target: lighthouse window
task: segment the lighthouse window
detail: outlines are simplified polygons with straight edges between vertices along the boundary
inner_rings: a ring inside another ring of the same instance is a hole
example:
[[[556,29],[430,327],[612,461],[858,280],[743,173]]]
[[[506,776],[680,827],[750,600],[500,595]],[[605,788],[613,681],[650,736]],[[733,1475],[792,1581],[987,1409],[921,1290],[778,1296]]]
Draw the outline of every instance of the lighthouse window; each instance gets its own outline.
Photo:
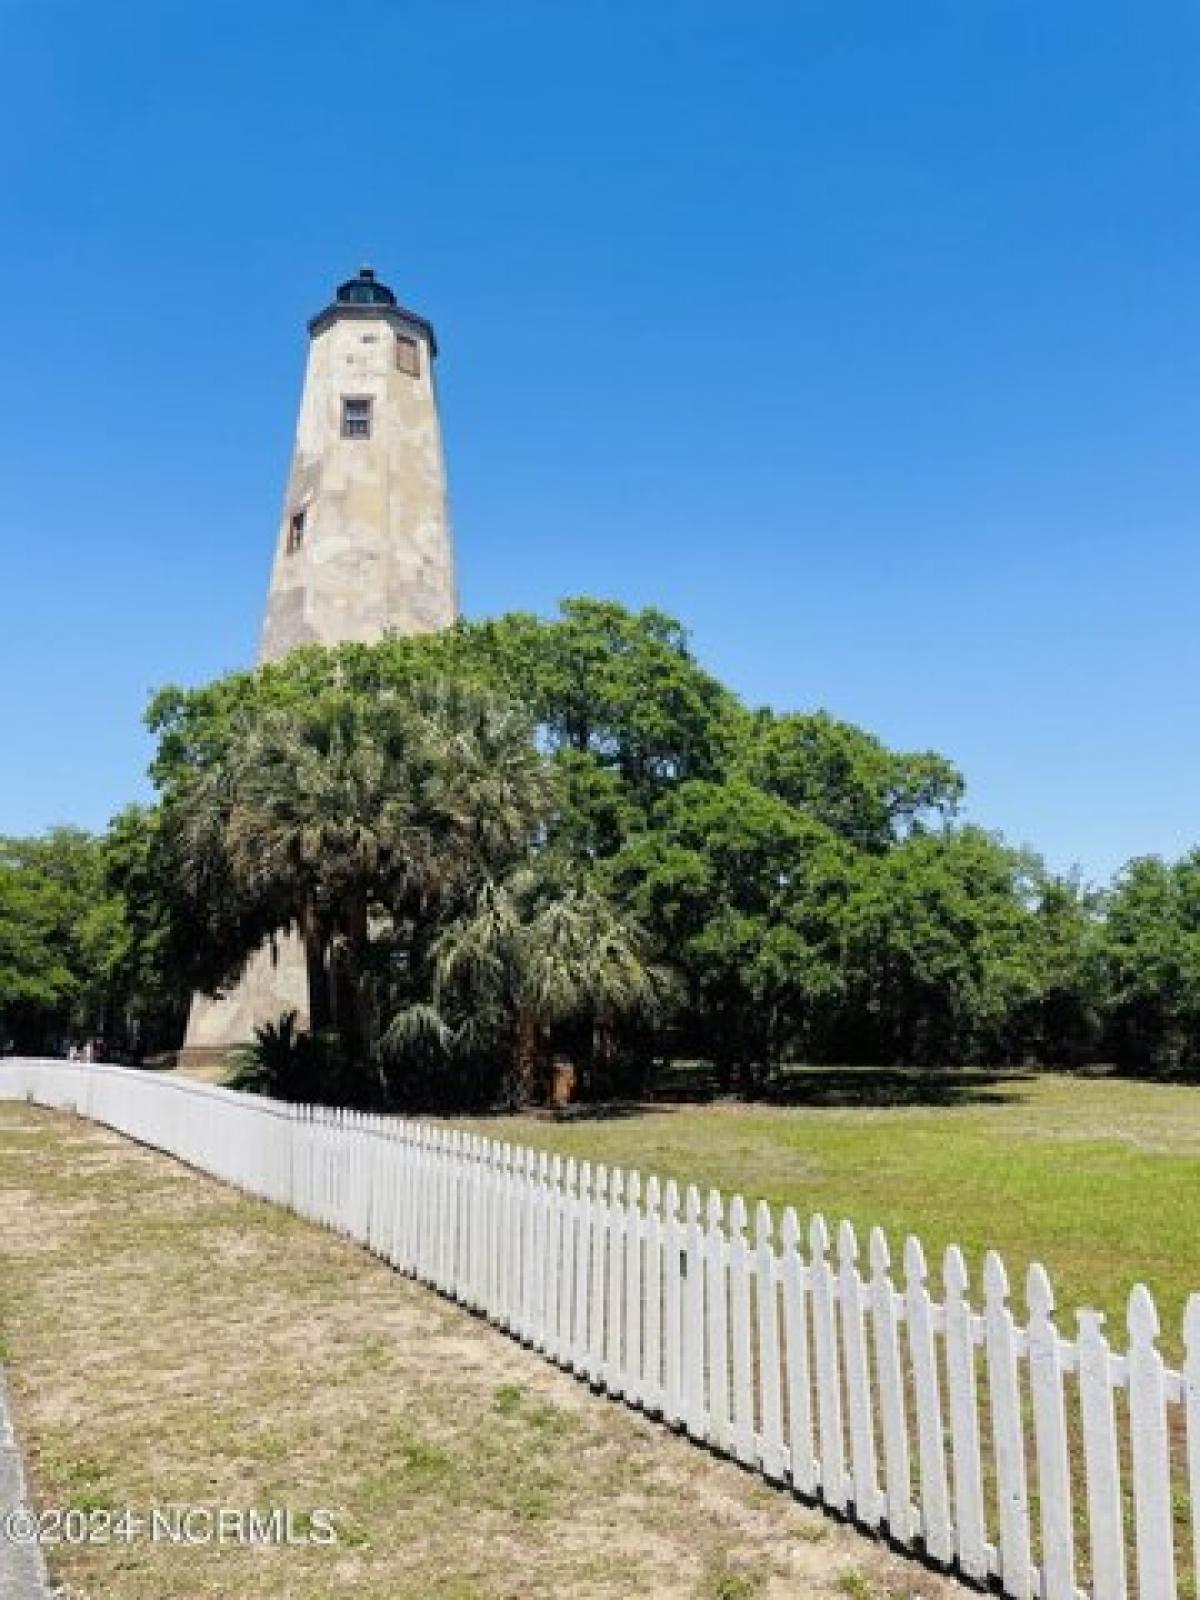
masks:
[[[306,511],[302,509],[291,515],[287,541],[287,553],[295,553],[301,546],[304,539],[306,516]]]
[[[342,421],[341,432],[343,438],[370,438],[372,429],[372,399],[368,397],[342,397]]]
[[[397,335],[395,343],[396,353],[396,365],[399,370],[413,377],[420,377],[420,348],[417,341],[404,335]]]

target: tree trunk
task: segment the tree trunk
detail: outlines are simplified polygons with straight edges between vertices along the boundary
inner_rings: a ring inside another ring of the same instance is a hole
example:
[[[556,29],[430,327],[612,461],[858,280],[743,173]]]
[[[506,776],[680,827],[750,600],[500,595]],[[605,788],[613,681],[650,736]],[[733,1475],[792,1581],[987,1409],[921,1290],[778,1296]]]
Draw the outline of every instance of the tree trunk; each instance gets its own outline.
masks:
[[[334,1025],[338,1032],[348,1062],[358,1065],[365,1064],[368,1052],[368,1042],[363,1011],[362,981],[369,951],[369,920],[366,892],[359,889],[350,896],[343,910],[341,938],[338,946],[331,952],[330,975],[331,1002]]]
[[[310,901],[303,907],[300,922],[300,932],[305,954],[309,1008],[309,1031],[316,1034],[329,1030],[332,1020],[329,987],[327,947],[319,926],[319,920]]]
[[[544,1031],[535,1015],[530,1011],[522,1009],[518,1013],[513,1026],[510,1061],[510,1095],[516,1105],[530,1104],[536,1097],[545,1080],[545,1046]]]

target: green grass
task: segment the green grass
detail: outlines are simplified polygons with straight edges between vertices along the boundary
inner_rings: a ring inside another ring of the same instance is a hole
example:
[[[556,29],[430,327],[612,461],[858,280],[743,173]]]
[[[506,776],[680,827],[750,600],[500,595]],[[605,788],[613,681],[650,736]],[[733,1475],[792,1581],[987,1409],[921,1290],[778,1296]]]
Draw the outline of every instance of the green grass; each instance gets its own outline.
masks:
[[[892,1240],[894,1260],[906,1232],[919,1235],[937,1271],[942,1250],[951,1242],[963,1245],[975,1280],[988,1247],[1001,1251],[1022,1305],[1026,1268],[1040,1259],[1052,1274],[1064,1333],[1074,1332],[1073,1311],[1084,1304],[1109,1312],[1112,1337],[1121,1343],[1125,1302],[1134,1282],[1147,1282],[1160,1306],[1166,1351],[1177,1358],[1181,1314],[1188,1293],[1200,1287],[1200,1087],[1054,1075],[863,1072],[800,1073],[792,1088],[804,1103],[786,1106],[656,1105],[558,1120],[533,1115],[472,1121],[473,1132],[690,1182],[769,1201],[776,1211],[793,1204],[803,1220],[813,1211],[853,1221],[864,1248],[870,1225],[881,1225]]]

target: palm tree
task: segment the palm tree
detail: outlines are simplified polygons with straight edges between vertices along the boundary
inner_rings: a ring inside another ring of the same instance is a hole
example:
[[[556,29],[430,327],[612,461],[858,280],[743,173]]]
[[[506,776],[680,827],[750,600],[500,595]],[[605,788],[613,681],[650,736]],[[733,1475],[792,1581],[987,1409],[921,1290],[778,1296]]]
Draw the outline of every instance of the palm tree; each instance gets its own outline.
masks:
[[[169,803],[179,876],[204,932],[225,941],[222,958],[231,977],[267,934],[296,927],[307,954],[312,1028],[336,1030],[350,1059],[363,1061],[372,1048],[367,1013],[372,930],[406,918],[420,926],[465,894],[469,885],[525,850],[543,825],[554,793],[546,761],[537,751],[526,719],[480,691],[418,688],[369,701],[337,692],[303,710],[261,709],[237,723],[219,761],[194,773]]]
[[[597,1042],[606,1047],[619,1020],[659,1016],[669,998],[673,982],[666,971],[647,960],[645,935],[590,884],[565,882],[541,863],[515,871],[507,880],[485,879],[461,914],[449,921],[432,944],[429,998],[398,1010],[384,1035],[384,1044],[394,1055],[423,1046],[452,1056],[503,1046],[508,1060],[509,1096],[517,1104],[533,1099],[544,1086],[551,1031],[560,1024],[590,1023]]]

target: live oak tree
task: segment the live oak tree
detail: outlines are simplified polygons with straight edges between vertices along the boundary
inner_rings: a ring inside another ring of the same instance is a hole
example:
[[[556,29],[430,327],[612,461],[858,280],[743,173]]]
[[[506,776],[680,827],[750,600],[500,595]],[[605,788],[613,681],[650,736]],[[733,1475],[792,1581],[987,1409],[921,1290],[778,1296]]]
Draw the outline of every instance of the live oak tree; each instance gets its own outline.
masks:
[[[149,864],[151,814],[133,808],[116,818],[105,837],[74,828],[57,828],[38,839],[0,839],[0,1045],[34,1053],[60,1048],[71,1039],[102,1036],[112,1051],[146,1051],[171,1043],[181,1024],[185,992],[172,968],[160,883]]]

